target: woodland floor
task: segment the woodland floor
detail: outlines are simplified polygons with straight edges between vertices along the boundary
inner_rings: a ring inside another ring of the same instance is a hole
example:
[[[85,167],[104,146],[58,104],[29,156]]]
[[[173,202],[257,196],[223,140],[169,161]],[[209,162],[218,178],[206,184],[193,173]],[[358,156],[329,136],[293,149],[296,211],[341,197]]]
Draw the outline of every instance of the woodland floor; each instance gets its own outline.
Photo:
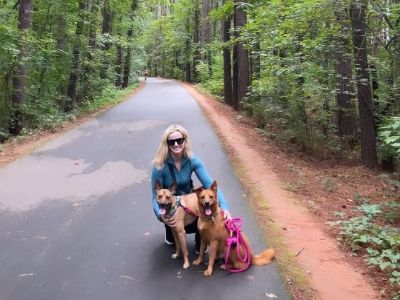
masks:
[[[294,225],[283,225],[287,208],[282,205],[287,199],[281,199],[282,208],[277,200],[273,203],[274,208],[268,215],[284,235],[284,242],[288,242],[288,249],[295,253],[295,257],[299,259],[307,277],[308,287],[300,286],[295,282],[289,284],[295,299],[388,299],[388,283],[377,270],[369,268],[361,257],[353,256],[349,250],[336,242],[337,231],[330,229],[325,223],[336,219],[332,212],[345,212],[350,215],[357,205],[354,199],[356,193],[377,202],[389,199],[400,201],[399,191],[389,185],[379,176],[380,172],[366,169],[360,165],[343,162],[332,159],[326,160],[317,159],[286,147],[279,146],[261,134],[250,120],[239,115],[227,106],[208,97],[201,96],[191,87],[186,85],[202,107],[224,143],[227,151],[233,161],[241,161],[241,165],[256,169],[261,164],[267,164],[266,169],[261,169],[257,177],[261,178],[270,176],[261,172],[272,172],[280,184],[280,188],[295,196],[290,198],[297,202],[293,207],[299,204],[307,209],[300,213],[312,218],[312,226],[307,218],[308,226],[300,226],[301,230],[295,231]],[[30,152],[42,144],[88,120],[95,117],[97,113],[78,118],[72,123],[60,127],[50,132],[37,133],[22,139],[14,139],[0,146],[0,167]],[[307,253],[300,244],[300,240],[306,240],[315,235],[315,228],[324,236],[320,239],[334,243],[329,252],[336,264],[351,271],[346,273],[342,268],[332,267],[327,271],[334,277],[342,278],[344,282],[356,286],[351,292],[351,296],[340,296],[340,282],[335,285],[320,274],[327,272],[311,262],[307,262],[306,255],[326,255],[323,249],[317,245]],[[250,147],[262,161],[254,161],[254,157],[244,155],[240,157],[240,148]],[[251,180],[242,179],[242,184],[249,189],[252,185]],[[290,266],[283,274],[290,283]],[[239,137],[245,142],[233,145],[232,141],[238,141]],[[218,116],[222,123],[217,121],[211,116]],[[296,236],[289,236],[292,229]],[[281,260],[279,265],[286,265]],[[336,294],[337,297],[328,296]],[[298,218],[297,223],[302,222]],[[273,189],[270,185],[268,189]]]

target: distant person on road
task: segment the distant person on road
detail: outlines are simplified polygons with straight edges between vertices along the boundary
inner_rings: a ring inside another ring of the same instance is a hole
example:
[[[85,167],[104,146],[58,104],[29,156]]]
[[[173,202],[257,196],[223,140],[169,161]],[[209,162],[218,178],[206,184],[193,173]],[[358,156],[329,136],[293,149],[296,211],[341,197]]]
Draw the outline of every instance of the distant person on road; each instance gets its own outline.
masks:
[[[175,227],[175,217],[165,218],[160,215],[156,197],[155,183],[157,179],[162,187],[167,189],[176,181],[176,196],[188,194],[194,192],[193,188],[192,173],[194,172],[204,188],[209,188],[213,181],[201,160],[191,152],[191,145],[188,133],[186,129],[179,125],[172,125],[167,128],[162,136],[160,144],[153,161],[152,162],[153,166],[151,179],[152,199],[153,210],[159,221],[165,223],[165,243],[169,245],[174,245],[174,239],[170,226]],[[197,218],[193,223],[186,226],[185,233],[195,233],[195,248],[197,254],[199,252],[201,239],[197,229]],[[218,198],[219,204],[224,213],[224,218],[231,218],[228,205],[221,190],[218,190]]]
[[[148,75],[148,70],[145,70],[144,73],[144,79],[146,82]]]

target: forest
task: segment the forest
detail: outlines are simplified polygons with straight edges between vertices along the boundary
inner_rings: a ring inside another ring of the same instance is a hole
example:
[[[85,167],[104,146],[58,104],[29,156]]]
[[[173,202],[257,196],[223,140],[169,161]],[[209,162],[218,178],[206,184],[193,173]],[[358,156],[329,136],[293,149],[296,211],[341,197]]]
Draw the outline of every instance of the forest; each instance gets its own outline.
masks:
[[[171,78],[192,83],[244,115],[252,118],[261,132],[270,138],[292,146],[310,155],[321,158],[334,157],[343,160],[355,160],[370,169],[383,169],[398,176],[400,168],[400,1],[388,0],[189,0],[0,0],[0,141],[4,142],[14,137],[27,135],[34,131],[51,129],[88,111],[94,111],[136,85],[139,77],[148,71],[149,76]],[[371,263],[386,272],[392,285],[400,284],[400,240],[398,230],[381,227],[379,246],[369,248]],[[348,230],[371,223],[366,218],[338,224]],[[364,206],[366,215],[372,217],[380,211],[378,207]],[[360,234],[354,238],[363,239],[373,239]],[[394,210],[399,209],[398,202],[392,202]],[[369,245],[375,241],[365,240],[360,242]],[[382,242],[389,245],[383,252]]]
[[[149,70],[150,75],[177,79],[195,83],[237,110],[247,114],[256,120],[258,126],[270,135],[299,146],[301,150],[316,155],[320,153],[356,153],[363,165],[372,168],[379,166],[393,170],[398,169],[400,149],[399,89],[400,83],[400,43],[399,38],[400,18],[398,1],[282,1],[180,0],[172,1],[106,0],[52,1],[30,0],[9,1],[3,0],[0,5],[0,136],[2,141],[11,136],[25,134],[33,129],[51,127],[83,110],[95,107],[110,96],[134,83],[141,71]]]

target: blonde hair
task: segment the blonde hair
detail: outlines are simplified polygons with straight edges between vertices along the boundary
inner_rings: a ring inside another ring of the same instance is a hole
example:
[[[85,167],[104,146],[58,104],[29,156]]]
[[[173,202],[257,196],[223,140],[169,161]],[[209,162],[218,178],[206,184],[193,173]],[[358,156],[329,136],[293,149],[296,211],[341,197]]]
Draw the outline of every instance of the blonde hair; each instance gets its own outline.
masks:
[[[159,170],[163,168],[169,152],[169,148],[167,143],[168,137],[170,134],[177,131],[181,133],[185,140],[185,145],[184,149],[183,156],[186,157],[190,158],[192,155],[191,148],[191,144],[189,136],[187,130],[183,127],[181,125],[173,124],[168,127],[164,132],[162,136],[160,144],[157,151],[156,152],[155,158],[153,159],[152,164]]]

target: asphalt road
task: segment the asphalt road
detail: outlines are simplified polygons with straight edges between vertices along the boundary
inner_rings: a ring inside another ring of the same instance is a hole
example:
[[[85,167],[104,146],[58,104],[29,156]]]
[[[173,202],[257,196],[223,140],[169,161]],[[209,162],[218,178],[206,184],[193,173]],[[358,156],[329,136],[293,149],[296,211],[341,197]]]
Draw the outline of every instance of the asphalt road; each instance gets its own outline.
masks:
[[[217,180],[229,203],[233,215],[244,218],[244,227],[256,253],[265,248],[266,244],[239,182],[219,141],[196,102],[183,87],[172,81],[148,78],[145,87],[134,96],[81,126],[46,144],[30,154],[0,169],[0,300],[49,299],[139,299],[291,299],[274,262],[266,267],[253,267],[243,273],[233,274],[217,269],[212,277],[206,278],[201,275],[206,266],[192,266],[187,270],[182,270],[182,260],[170,259],[173,249],[164,244],[164,229],[152,213],[150,183],[150,165],[164,129],[172,123],[179,123],[188,129],[192,139],[194,152],[200,156],[213,178]],[[187,239],[191,252],[191,260],[194,259],[194,235],[188,235]]]

